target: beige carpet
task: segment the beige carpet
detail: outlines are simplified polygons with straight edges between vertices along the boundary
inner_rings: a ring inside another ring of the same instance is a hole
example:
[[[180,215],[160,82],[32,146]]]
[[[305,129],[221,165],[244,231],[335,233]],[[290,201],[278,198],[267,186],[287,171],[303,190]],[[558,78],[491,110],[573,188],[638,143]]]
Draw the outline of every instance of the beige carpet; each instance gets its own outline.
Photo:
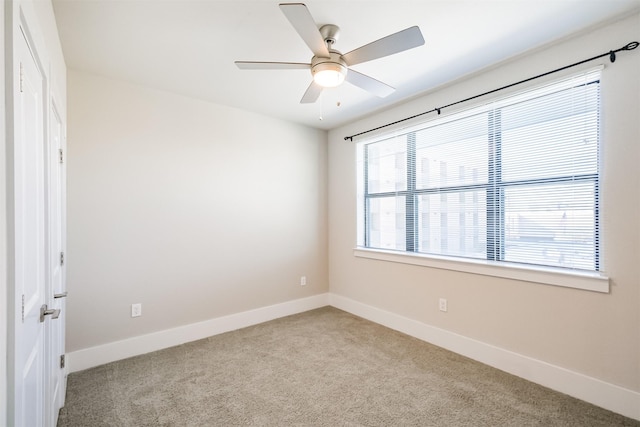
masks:
[[[336,309],[326,307],[168,349],[105,365],[69,375],[66,405],[61,411],[58,426],[407,426],[640,426],[638,422],[550,390]]]

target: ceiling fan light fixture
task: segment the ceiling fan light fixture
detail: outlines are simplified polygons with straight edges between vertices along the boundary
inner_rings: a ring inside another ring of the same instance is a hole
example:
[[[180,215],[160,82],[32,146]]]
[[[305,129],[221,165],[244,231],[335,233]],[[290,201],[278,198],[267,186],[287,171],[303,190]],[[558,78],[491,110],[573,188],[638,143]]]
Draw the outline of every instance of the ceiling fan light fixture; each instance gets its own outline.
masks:
[[[347,67],[339,63],[333,62],[322,62],[313,66],[311,70],[315,83],[326,88],[336,87],[344,82],[347,72]]]

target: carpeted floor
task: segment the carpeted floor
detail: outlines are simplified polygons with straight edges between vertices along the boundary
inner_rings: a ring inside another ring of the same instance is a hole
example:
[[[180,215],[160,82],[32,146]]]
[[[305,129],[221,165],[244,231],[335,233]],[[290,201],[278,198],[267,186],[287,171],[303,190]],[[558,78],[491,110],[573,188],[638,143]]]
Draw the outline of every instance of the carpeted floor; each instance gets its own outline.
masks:
[[[542,387],[413,338],[333,308],[326,307],[164,350],[112,363],[69,375],[66,405],[61,411],[58,426],[444,426],[640,426],[638,422]]]

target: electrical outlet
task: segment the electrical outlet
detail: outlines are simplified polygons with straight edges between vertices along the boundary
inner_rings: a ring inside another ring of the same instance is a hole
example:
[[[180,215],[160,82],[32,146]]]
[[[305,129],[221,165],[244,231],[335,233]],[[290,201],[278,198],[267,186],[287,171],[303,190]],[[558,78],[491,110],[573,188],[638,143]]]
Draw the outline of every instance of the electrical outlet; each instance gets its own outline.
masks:
[[[302,286],[306,286],[307,284],[307,280],[306,276],[301,276],[300,279],[300,285]]]
[[[447,299],[443,298],[440,298],[439,301],[439,310],[445,312],[447,312]]]
[[[142,305],[141,303],[131,304],[131,317],[138,317],[142,315]]]

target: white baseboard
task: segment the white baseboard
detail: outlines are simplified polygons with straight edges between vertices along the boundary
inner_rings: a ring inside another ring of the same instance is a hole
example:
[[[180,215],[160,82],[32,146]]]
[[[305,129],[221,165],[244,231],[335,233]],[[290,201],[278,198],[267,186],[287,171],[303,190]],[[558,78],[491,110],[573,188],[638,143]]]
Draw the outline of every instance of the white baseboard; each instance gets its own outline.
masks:
[[[465,356],[514,375],[634,419],[640,420],[640,393],[627,389],[557,366],[475,340],[438,328],[335,294],[329,294],[329,305],[390,328]]]
[[[328,305],[328,293],[313,296],[212,319],[205,321],[105,344],[68,353],[66,357],[69,373],[79,371],[111,362],[201,339],[275,319],[323,307]]]
[[[201,322],[76,351],[67,354],[67,366],[70,373],[134,356],[174,346],[279,318],[329,305],[478,361],[501,370],[634,419],[640,420],[640,393],[617,386],[585,375],[435,327],[335,294],[327,293],[234,314]]]

